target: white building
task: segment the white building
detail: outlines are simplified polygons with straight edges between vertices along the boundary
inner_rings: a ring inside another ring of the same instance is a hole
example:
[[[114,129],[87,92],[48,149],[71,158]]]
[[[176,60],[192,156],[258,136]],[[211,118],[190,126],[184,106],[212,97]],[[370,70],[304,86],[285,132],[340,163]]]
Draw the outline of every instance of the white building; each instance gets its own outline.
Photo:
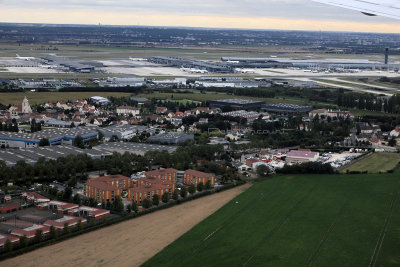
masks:
[[[139,115],[140,111],[138,108],[130,106],[121,106],[117,107],[117,111],[116,109],[118,115],[126,115],[133,114],[131,115],[135,116]]]
[[[396,127],[395,129],[390,132],[390,136],[393,137],[397,138],[398,137],[400,136],[400,127]]]

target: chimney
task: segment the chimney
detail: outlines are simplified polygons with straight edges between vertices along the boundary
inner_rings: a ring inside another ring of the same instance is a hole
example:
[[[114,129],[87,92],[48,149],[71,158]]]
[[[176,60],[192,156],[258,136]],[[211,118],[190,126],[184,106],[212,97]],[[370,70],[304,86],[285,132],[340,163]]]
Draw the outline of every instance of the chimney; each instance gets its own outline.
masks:
[[[389,48],[386,48],[385,51],[385,65],[388,65],[389,57]]]

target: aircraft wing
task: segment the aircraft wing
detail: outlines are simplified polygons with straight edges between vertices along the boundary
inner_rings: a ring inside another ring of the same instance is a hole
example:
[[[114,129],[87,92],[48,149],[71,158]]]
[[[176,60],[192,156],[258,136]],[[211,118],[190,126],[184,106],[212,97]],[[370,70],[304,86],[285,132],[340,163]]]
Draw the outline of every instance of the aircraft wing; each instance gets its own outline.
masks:
[[[312,1],[336,6],[359,11],[367,15],[373,16],[378,15],[396,19],[400,19],[400,0],[312,0]]]

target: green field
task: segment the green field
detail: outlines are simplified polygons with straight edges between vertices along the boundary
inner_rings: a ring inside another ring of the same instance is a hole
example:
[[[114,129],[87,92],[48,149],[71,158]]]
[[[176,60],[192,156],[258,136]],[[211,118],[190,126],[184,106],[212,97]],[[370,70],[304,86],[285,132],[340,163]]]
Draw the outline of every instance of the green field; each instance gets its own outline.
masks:
[[[368,173],[374,173],[385,172],[394,169],[400,162],[400,154],[392,153],[375,153],[370,156],[366,158],[351,165],[343,170],[343,172],[350,171],[368,171]]]
[[[249,189],[164,249],[142,266],[334,266],[400,266],[400,205],[399,201],[400,185],[400,169],[393,174],[343,175],[289,175],[279,176],[255,184]]]
[[[261,100],[267,103],[285,103],[301,105],[304,104],[311,104],[328,105],[330,104],[302,100],[298,99],[280,98],[266,98],[258,97],[240,96],[230,95],[223,93],[208,93],[203,94],[199,93],[187,94],[189,93],[162,93],[142,94],[138,95],[141,97],[161,99],[173,101],[171,100],[191,100],[200,102],[221,99],[236,98],[257,100]]]
[[[72,100],[83,99],[89,98],[93,96],[100,96],[104,97],[115,96],[115,97],[130,96],[130,93],[98,92],[27,92],[23,93],[0,93],[0,103],[4,105],[15,104],[21,104],[25,95],[28,99],[30,104],[40,104],[48,102],[52,102]]]

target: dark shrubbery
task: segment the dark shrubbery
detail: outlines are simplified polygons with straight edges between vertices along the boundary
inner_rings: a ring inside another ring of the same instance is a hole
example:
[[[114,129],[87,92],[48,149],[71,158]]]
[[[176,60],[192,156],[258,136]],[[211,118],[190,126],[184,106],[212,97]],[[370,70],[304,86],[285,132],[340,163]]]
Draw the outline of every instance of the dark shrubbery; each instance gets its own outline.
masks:
[[[335,171],[330,164],[325,164],[318,162],[306,162],[306,163],[291,165],[285,165],[282,169],[278,169],[276,173],[289,174],[333,174],[336,172]]]

